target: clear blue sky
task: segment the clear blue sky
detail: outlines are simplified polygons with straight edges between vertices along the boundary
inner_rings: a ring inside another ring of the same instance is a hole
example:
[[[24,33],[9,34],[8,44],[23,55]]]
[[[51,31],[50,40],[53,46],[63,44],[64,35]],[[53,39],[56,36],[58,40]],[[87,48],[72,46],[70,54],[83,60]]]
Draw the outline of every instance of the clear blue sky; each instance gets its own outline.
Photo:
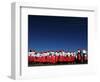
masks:
[[[88,26],[87,28],[88,24],[88,18],[84,17],[65,17],[49,16],[40,16],[32,15],[28,15],[28,49],[34,49],[39,51],[48,50],[65,50],[74,51],[78,49],[87,49],[88,45],[87,40],[88,37],[87,36]]]

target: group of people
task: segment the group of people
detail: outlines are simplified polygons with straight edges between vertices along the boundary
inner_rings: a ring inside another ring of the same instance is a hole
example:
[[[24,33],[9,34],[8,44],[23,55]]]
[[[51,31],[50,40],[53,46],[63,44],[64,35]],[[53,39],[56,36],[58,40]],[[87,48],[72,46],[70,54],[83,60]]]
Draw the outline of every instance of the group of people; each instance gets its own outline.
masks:
[[[49,51],[41,52],[37,52],[33,50],[30,50],[28,56],[28,63],[31,64],[36,65],[36,64],[40,65],[44,64],[42,65],[49,64],[87,64],[88,62],[88,58],[87,51],[85,50],[79,50],[79,49],[75,52],[67,52],[63,50],[57,51]]]

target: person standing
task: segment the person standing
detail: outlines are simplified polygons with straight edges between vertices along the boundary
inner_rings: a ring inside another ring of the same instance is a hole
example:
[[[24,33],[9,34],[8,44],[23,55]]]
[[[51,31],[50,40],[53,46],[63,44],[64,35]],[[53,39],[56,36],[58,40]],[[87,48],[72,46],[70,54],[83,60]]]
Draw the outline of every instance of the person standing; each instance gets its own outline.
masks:
[[[82,50],[78,49],[77,56],[77,63],[80,64],[81,64],[81,59],[82,59],[81,55],[81,51]]]
[[[83,50],[83,62],[85,65],[88,61],[88,58],[86,50]]]

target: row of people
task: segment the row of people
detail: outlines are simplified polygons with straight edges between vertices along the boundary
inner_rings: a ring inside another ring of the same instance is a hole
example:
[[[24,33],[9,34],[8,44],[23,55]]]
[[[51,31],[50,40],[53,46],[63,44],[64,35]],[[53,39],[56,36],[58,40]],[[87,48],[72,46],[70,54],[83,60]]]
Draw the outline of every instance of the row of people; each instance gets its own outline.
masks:
[[[52,51],[42,52],[30,51],[28,57],[28,59],[29,63],[40,64],[57,64],[61,63],[72,64],[78,64],[76,63],[80,64],[83,63],[87,63],[88,59],[87,53],[86,50],[81,51],[81,50],[76,51],[78,52],[72,52],[58,51]]]

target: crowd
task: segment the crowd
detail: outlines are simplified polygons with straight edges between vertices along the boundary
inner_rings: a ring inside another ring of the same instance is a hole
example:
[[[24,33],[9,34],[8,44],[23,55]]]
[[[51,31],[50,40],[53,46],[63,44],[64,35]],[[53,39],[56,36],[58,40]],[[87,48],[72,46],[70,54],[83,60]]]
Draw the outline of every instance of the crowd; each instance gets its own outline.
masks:
[[[80,50],[78,49],[77,51],[73,52],[68,52],[63,50],[57,51],[49,51],[41,52],[37,52],[33,50],[30,50],[28,56],[28,63],[31,64],[35,65],[36,64],[45,64],[43,65],[48,64],[87,64],[88,62],[88,55],[86,50]]]

